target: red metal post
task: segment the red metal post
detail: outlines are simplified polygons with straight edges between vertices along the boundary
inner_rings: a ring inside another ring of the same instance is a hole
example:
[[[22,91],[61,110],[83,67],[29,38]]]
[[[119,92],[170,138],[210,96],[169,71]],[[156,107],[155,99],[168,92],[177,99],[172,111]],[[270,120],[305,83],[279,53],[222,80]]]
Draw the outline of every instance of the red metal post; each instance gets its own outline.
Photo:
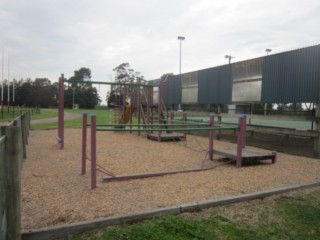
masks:
[[[64,147],[64,74],[61,74],[61,77],[59,78],[59,82],[58,101],[58,138],[60,145],[60,149],[63,149]]]
[[[242,163],[242,151],[244,144],[245,134],[244,130],[245,131],[246,118],[245,115],[240,115],[239,120],[239,128],[240,128],[238,132],[237,141],[237,152],[236,167],[241,167]]]
[[[138,95],[137,104],[138,106],[137,105],[138,119],[138,124],[140,124],[141,112],[143,109],[141,107],[141,89],[140,85],[136,88],[138,88],[138,92],[137,96]],[[138,84],[141,84],[141,80],[138,76]],[[138,136],[140,136],[140,131],[138,131]],[[140,126],[138,126],[138,129],[140,129]]]
[[[272,157],[272,162],[273,164],[276,163],[277,159],[277,152],[276,151],[272,151],[273,159]]]
[[[153,100],[154,88],[150,88],[150,100],[149,98],[150,104],[150,112],[149,114],[150,118],[150,124],[153,124]]]
[[[87,132],[87,113],[85,112],[83,112],[82,125],[82,167],[81,174],[84,175],[86,174],[86,154]]]
[[[58,141],[60,145],[61,129],[61,106],[60,108],[61,102],[61,77],[59,77],[58,88]]]
[[[242,125],[243,131],[243,141],[242,148],[245,148],[246,146],[246,123],[247,119],[246,121],[246,115],[243,115],[244,120],[243,121],[243,127]]]
[[[161,79],[159,84],[158,99],[158,118],[159,128],[161,128],[162,120],[162,93],[163,83],[163,79]],[[162,141],[161,140],[161,131],[158,131],[158,142]]]
[[[150,112],[151,100],[151,96],[150,98],[151,94],[151,88],[147,88],[147,122],[146,120],[147,124],[150,124],[150,114],[151,110]]]
[[[95,114],[91,114],[91,189],[97,188],[96,187],[96,116]]]
[[[213,160],[213,148],[214,144],[215,132],[214,130],[210,130],[209,133],[209,147],[208,152],[209,156],[209,160]],[[210,123],[211,127],[214,127],[215,123],[215,114],[213,113],[211,114],[210,115]]]

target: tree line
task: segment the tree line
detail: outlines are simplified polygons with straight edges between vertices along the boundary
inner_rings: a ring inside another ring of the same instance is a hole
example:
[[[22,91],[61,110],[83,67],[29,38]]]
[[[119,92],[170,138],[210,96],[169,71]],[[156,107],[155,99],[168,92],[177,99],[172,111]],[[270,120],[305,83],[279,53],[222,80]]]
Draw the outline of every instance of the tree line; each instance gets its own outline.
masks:
[[[52,82],[47,78],[37,78],[34,80],[28,79],[14,80],[14,85],[10,84],[8,89],[8,81],[3,81],[3,105],[33,107],[37,106],[43,108],[53,108],[58,106],[58,82]],[[91,81],[91,69],[82,67],[78,70],[74,71],[74,75],[68,79],[70,82],[64,84],[64,93],[65,97],[64,104],[66,108],[72,108],[74,104],[78,104],[80,108],[91,109],[98,105],[101,101],[98,94],[97,89],[90,84],[72,83],[72,81]],[[0,87],[0,91],[2,94],[2,84]],[[8,95],[9,94],[10,101],[8,104]]]

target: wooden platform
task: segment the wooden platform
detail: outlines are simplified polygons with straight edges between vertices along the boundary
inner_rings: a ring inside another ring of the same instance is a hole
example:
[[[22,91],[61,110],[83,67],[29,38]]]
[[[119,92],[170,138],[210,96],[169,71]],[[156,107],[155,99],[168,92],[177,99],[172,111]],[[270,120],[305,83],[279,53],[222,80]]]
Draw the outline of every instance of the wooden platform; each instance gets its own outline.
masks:
[[[272,160],[272,163],[275,163],[276,159],[276,152],[266,153],[268,152],[260,152],[253,150],[245,148],[242,151],[242,162],[248,160],[252,160],[256,161],[261,160],[268,160],[268,159]],[[214,150],[213,153],[216,154],[226,157],[226,158],[235,159],[237,158],[237,150],[235,149],[226,149],[222,150]]]
[[[185,140],[184,134],[183,133],[169,132],[171,133],[162,132],[161,135],[161,141],[180,141]],[[147,139],[158,141],[158,133],[156,132],[154,133],[149,133],[147,137],[149,138]]]

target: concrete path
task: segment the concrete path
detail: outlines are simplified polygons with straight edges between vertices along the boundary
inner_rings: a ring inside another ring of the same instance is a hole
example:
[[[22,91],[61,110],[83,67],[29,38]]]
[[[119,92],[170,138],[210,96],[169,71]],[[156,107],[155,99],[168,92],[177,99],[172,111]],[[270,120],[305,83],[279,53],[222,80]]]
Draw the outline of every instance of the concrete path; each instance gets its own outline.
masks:
[[[58,122],[58,117],[53,117],[55,118],[47,118],[43,119],[31,120],[31,125],[36,125],[45,124],[54,123]],[[81,114],[75,113],[65,112],[64,115],[64,120],[66,121],[80,118],[81,116]]]

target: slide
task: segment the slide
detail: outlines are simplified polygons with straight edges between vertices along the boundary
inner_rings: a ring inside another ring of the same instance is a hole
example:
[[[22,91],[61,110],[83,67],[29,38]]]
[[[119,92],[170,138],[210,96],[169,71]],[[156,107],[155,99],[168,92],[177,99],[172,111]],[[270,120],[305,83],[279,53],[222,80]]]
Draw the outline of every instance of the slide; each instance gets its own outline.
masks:
[[[128,104],[125,108],[124,112],[120,118],[119,120],[119,124],[126,124],[128,123],[130,119],[130,115],[134,112],[134,108],[129,105]]]

